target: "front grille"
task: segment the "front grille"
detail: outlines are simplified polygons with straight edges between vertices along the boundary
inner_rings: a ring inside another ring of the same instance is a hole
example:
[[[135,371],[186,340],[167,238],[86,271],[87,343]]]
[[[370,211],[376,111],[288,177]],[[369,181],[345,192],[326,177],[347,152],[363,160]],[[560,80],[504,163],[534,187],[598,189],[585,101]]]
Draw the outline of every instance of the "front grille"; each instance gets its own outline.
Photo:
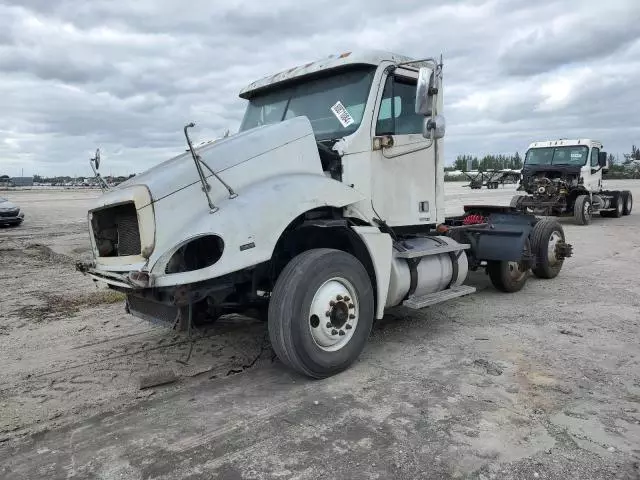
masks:
[[[134,255],[140,254],[141,248],[137,213],[134,209],[133,214],[127,212],[116,217],[116,222],[118,234],[118,239],[117,248],[119,256]]]
[[[19,209],[15,209],[17,210],[5,211],[0,211],[0,217],[14,217],[18,216],[19,212]]]
[[[92,222],[92,226],[97,247],[99,252],[99,256],[104,257],[139,255],[141,252],[141,243],[138,220],[137,211],[134,204],[131,202],[124,204],[99,210],[93,212]]]
[[[129,294],[127,298],[129,310],[131,314],[137,317],[148,321],[152,323],[161,324],[171,326],[175,323],[178,313],[178,307],[162,304],[149,299]]]

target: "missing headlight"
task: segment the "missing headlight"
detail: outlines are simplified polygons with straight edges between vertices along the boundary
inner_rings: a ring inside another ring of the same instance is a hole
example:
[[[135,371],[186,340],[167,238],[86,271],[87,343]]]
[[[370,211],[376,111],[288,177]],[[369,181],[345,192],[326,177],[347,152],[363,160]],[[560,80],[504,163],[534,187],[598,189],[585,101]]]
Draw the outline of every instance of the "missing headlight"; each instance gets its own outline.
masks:
[[[215,235],[207,235],[195,239],[180,247],[171,258],[165,269],[165,273],[169,274],[193,271],[208,267],[214,264],[221,258],[224,248],[224,243],[222,239]]]

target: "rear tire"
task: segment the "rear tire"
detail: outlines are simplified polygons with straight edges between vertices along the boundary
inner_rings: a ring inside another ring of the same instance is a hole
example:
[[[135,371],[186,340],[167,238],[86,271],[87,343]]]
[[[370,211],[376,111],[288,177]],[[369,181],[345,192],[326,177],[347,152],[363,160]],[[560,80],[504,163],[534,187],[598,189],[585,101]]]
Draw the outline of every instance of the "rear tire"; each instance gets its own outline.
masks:
[[[610,211],[601,211],[600,214],[601,217],[610,218],[619,218],[623,215],[624,207],[624,199],[622,193],[617,196],[615,204],[615,209]]]
[[[371,330],[374,316],[374,295],[370,278],[364,266],[353,256],[343,251],[328,249],[313,249],[299,254],[288,263],[278,278],[271,295],[268,317],[268,328],[272,346],[276,354],[284,364],[305,375],[314,378],[326,378],[348,368],[362,352]]]
[[[495,288],[506,293],[513,293],[522,289],[527,281],[528,275],[528,270],[524,272],[520,272],[519,262],[495,261],[489,261],[486,268],[491,281]]]
[[[494,287],[499,290],[506,293],[513,293],[521,290],[524,286],[529,276],[529,264],[523,261],[519,262],[501,261],[488,261],[486,270]],[[531,251],[530,239],[526,239],[523,254],[528,255]]]
[[[633,197],[630,191],[622,191],[621,194],[622,194],[623,204],[623,215],[625,216],[630,215],[631,212],[633,207]]]
[[[565,242],[565,235],[562,227],[556,219],[546,218],[537,222],[532,231],[531,236],[532,251],[536,258],[536,264],[531,268],[534,275],[539,278],[550,279],[555,278],[560,272],[563,266],[564,258],[558,259],[556,255],[556,245],[560,242]]]
[[[587,225],[591,223],[592,217],[592,207],[591,202],[589,196],[585,195],[579,195],[576,199],[574,205],[574,218],[577,224],[582,225]]]

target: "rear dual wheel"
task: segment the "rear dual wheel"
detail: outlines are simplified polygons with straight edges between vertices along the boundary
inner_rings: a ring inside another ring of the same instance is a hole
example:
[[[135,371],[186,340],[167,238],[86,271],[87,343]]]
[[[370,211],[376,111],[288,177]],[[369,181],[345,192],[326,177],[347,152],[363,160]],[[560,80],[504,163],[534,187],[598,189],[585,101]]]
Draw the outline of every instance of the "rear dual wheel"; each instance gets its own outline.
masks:
[[[537,278],[550,279],[555,278],[560,272],[564,263],[565,237],[563,228],[557,220],[550,218],[545,218],[538,221],[532,230],[530,236],[525,242],[523,253],[523,260],[519,262],[496,261],[488,262],[487,271],[494,286],[499,290],[509,293],[517,292],[523,288],[531,271]],[[536,260],[532,265],[528,258],[532,253]]]
[[[486,270],[494,287],[502,292],[511,293],[517,292],[523,288],[529,276],[530,264],[524,259],[518,262],[512,261],[488,261]],[[527,238],[524,245],[523,252],[523,258],[531,254],[531,241]]]
[[[342,251],[330,249],[313,249],[302,253],[292,259],[279,276],[271,295],[268,317],[268,328],[272,346],[276,354],[284,364],[303,374],[313,378],[324,378],[344,370],[354,362],[363,350],[371,330],[374,316],[374,296],[370,278],[365,268],[354,256]]]
[[[545,218],[538,221],[531,232],[531,237],[532,251],[536,258],[532,271],[535,276],[539,278],[550,279],[555,278],[560,272],[564,262],[564,258],[562,250],[565,242],[565,235],[562,227],[557,220],[549,218]]]

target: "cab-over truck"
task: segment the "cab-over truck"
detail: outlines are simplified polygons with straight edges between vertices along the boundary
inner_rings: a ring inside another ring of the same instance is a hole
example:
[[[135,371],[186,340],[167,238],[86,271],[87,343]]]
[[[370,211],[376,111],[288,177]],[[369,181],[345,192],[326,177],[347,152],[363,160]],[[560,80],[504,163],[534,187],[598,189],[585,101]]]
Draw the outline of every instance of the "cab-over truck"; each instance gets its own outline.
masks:
[[[348,367],[362,352],[375,319],[382,318],[386,309],[395,306],[419,309],[475,292],[475,288],[464,284],[470,270],[485,269],[497,289],[510,293],[522,289],[530,272],[541,278],[555,278],[572,251],[558,222],[498,206],[465,206],[462,215],[445,217],[443,149],[443,60],[415,60],[392,53],[369,51],[336,55],[253,82],[239,94],[249,102],[238,133],[195,147],[188,133],[193,124],[184,127],[187,151],[105,192],[87,214],[94,260],[78,264],[79,270],[127,295],[126,309],[133,315],[179,329],[229,313],[256,309],[266,314],[272,347],[282,362],[301,373],[314,378],[327,377]]]

